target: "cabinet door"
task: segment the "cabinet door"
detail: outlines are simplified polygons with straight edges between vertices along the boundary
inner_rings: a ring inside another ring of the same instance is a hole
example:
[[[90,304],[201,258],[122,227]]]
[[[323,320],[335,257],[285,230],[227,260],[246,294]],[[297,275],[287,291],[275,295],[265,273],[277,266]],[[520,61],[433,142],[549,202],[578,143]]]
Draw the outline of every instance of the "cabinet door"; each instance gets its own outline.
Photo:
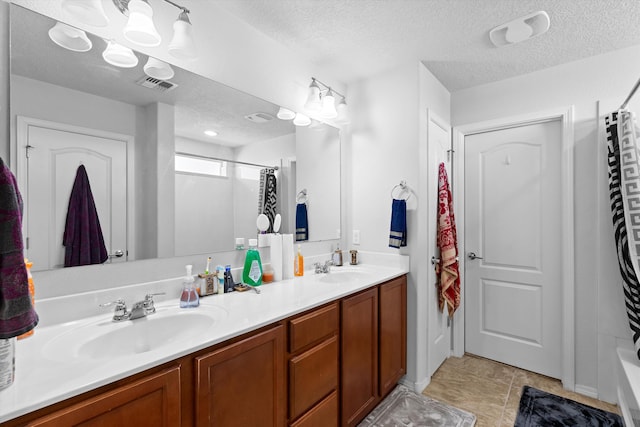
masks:
[[[49,427],[81,425],[85,427],[118,426],[142,426],[155,427],[159,426],[174,427],[180,426],[180,367],[175,367],[143,378],[100,395],[90,398],[83,402],[71,406],[29,423],[29,426]]]
[[[196,357],[196,425],[200,427],[207,426],[241,427],[252,426],[283,426],[286,421],[285,413],[284,344],[284,326],[276,326],[200,357]]]
[[[379,303],[380,351],[379,355],[380,359],[380,396],[383,397],[392,390],[399,380],[406,372],[406,275],[381,285],[379,289]]]
[[[378,382],[378,289],[374,287],[342,301],[342,333],[341,338],[342,350],[341,391],[342,413],[342,425],[350,426],[355,425],[371,411],[377,402]]]

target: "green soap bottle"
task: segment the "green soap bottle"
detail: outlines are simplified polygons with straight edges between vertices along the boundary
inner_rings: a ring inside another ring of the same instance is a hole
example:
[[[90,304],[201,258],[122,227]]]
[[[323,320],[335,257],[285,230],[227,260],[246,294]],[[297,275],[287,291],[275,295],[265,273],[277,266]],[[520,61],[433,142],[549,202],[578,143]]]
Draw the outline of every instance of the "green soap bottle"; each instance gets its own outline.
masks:
[[[260,286],[262,283],[262,276],[263,270],[260,255],[257,249],[257,239],[249,239],[249,248],[246,254],[243,271],[242,280],[243,283],[250,286]]]

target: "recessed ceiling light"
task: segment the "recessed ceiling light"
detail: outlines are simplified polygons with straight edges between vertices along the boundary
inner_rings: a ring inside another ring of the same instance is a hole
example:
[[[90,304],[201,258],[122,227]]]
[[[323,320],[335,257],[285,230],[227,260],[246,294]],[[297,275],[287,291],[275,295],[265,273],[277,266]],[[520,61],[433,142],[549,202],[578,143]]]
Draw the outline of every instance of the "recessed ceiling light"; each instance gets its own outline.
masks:
[[[205,129],[204,134],[208,136],[213,137],[217,136],[219,134],[216,131],[212,130],[206,130]]]

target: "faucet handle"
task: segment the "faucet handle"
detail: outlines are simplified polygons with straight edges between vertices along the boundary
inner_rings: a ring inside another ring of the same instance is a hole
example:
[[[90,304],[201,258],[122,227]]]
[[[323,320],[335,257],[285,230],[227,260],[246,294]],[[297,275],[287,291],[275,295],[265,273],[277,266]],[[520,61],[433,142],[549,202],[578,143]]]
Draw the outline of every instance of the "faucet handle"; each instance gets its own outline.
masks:
[[[126,318],[128,314],[125,301],[121,298],[117,299],[117,300],[110,302],[99,304],[99,307],[107,307],[115,305],[113,319],[114,321],[118,321],[122,320]]]
[[[165,292],[161,292],[159,293],[152,293],[146,294],[145,299],[143,303],[144,310],[146,314],[150,314],[155,313],[156,310],[154,304],[153,296],[161,295],[165,295]]]

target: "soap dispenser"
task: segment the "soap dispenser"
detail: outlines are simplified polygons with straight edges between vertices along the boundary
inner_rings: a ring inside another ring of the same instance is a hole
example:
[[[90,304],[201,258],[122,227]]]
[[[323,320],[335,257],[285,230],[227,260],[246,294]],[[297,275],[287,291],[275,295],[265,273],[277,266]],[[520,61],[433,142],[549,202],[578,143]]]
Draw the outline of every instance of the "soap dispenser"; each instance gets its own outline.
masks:
[[[343,253],[338,244],[335,251],[333,255],[333,265],[336,266],[342,266],[343,264]]]
[[[180,308],[190,308],[199,306],[199,298],[198,293],[195,286],[194,279],[192,273],[192,265],[186,265],[186,275],[183,280],[183,286],[180,299]]]

